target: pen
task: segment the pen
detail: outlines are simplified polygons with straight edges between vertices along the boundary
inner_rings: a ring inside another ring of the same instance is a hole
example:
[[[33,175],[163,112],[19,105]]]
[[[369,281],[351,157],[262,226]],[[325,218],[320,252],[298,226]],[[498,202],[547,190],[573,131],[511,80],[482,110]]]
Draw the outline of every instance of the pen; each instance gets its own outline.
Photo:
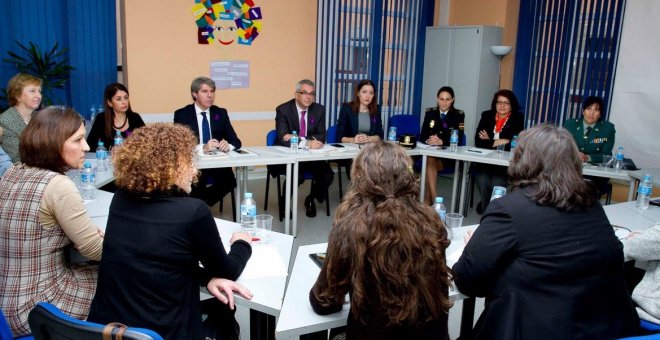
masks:
[[[466,151],[470,152],[479,153],[483,153],[481,151],[469,149]]]

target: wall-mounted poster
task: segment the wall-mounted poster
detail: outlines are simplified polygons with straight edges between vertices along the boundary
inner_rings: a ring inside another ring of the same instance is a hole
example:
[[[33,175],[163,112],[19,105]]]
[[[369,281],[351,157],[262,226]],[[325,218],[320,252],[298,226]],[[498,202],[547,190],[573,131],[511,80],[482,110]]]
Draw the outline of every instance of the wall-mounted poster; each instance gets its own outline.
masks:
[[[212,61],[210,64],[210,78],[215,82],[218,89],[245,88],[249,87],[249,61]]]
[[[192,11],[198,29],[197,38],[199,44],[212,44],[217,41],[220,46],[233,44],[250,45],[259,35],[262,29],[262,13],[260,7],[256,7],[253,0],[194,0]]]

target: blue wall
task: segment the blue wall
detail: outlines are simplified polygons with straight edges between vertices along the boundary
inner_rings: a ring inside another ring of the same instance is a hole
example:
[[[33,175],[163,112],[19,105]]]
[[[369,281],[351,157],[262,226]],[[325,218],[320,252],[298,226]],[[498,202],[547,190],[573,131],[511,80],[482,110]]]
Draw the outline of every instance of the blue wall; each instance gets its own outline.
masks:
[[[19,52],[20,48],[15,41],[28,45],[31,41],[44,50],[49,50],[57,41],[61,47],[69,48],[69,62],[75,69],[71,74],[66,89],[54,92],[53,101],[58,104],[70,105],[87,117],[90,105],[97,106],[102,103],[103,90],[106,84],[117,81],[117,49],[115,1],[99,0],[65,0],[51,1],[47,0],[15,1],[0,1],[0,13],[4,13],[0,24],[3,28],[0,32],[0,58],[9,58],[8,51]],[[6,88],[8,80],[18,72],[14,65],[4,62],[0,62],[0,88]]]

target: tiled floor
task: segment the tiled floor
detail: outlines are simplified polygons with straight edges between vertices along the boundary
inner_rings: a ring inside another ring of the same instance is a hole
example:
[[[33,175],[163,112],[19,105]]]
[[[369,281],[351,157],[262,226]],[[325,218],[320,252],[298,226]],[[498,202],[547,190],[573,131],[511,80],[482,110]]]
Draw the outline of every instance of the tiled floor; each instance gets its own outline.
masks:
[[[325,210],[325,204],[317,204],[317,216],[313,218],[305,217],[303,202],[305,197],[309,192],[309,180],[299,187],[298,218],[298,235],[294,241],[291,262],[292,267],[298,246],[326,242],[332,223],[332,218],[339,202],[338,186],[337,177],[329,190],[331,215],[326,217]],[[265,174],[257,170],[249,175],[248,190],[253,193],[253,197],[257,203],[258,213],[268,213],[274,216],[273,225],[273,231],[284,232],[283,222],[279,222],[277,215],[276,182],[271,180],[270,196],[268,202],[268,211],[264,212],[263,207],[265,188]],[[451,308],[449,316],[449,333],[451,339],[456,339],[459,333],[461,310],[462,305],[460,301]],[[445,196],[445,203],[448,208],[451,204],[451,192],[452,182],[451,178],[438,177],[438,194]],[[249,339],[249,314],[247,310],[239,308],[237,312],[237,318],[241,326],[241,339]],[[224,211],[220,214],[218,204],[212,209],[216,217],[232,220],[230,197],[226,195],[224,202]],[[472,207],[462,225],[470,225],[479,223],[479,217]],[[483,300],[479,299],[477,304],[475,316],[479,314],[483,308]],[[346,193],[349,181],[344,177],[342,181]]]

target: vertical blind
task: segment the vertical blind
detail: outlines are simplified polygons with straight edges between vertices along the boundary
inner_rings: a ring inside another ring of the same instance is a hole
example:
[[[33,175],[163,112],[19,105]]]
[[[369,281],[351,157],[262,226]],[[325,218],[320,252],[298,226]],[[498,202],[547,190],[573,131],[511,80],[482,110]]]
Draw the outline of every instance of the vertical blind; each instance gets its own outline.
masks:
[[[625,0],[521,0],[514,79],[514,91],[524,106],[529,126],[544,122],[551,122],[562,124],[564,120],[576,117],[581,115],[581,105],[586,96],[600,96],[609,108],[613,85]],[[604,119],[609,118],[605,109]]]
[[[69,64],[75,68],[71,73],[65,89],[53,92],[55,104],[71,105],[82,114],[88,117],[91,104],[97,106],[102,103],[104,85],[117,81],[117,51],[115,1],[63,0],[65,1],[34,0],[32,1],[0,1],[0,11],[4,13],[0,38],[0,55],[2,59],[9,58],[8,50],[24,55],[15,41],[27,46],[33,41],[44,52],[51,49],[57,41],[60,48],[64,47],[69,49],[68,56]],[[15,66],[5,62],[0,62],[0,88],[6,88],[8,80],[17,72]]]
[[[364,79],[370,79],[375,83],[378,102],[382,108],[383,120],[386,125],[387,117],[396,114],[412,114],[419,115],[420,100],[419,95],[422,83],[423,61],[423,46],[425,27],[431,24],[433,19],[433,1],[425,0],[396,1],[391,0],[318,0],[317,57],[316,63],[317,101],[325,106],[328,116],[326,120],[328,125],[335,125],[341,104],[352,100],[357,83]]]

